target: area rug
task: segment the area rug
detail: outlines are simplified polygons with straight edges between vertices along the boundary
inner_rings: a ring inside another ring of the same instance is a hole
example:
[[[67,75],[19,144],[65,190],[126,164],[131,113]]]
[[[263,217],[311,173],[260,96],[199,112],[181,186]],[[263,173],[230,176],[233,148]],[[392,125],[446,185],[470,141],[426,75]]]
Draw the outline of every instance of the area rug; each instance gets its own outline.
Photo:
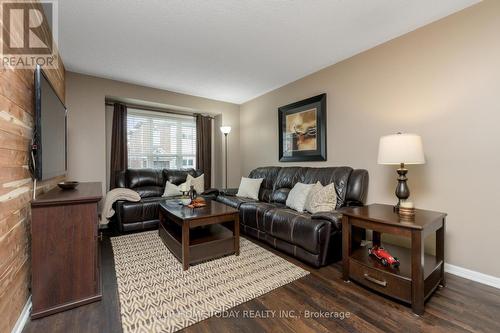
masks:
[[[307,275],[308,272],[249,241],[241,237],[239,257],[233,255],[191,266],[188,271],[183,271],[180,263],[169,251],[158,236],[158,230],[111,238],[114,255],[123,332],[174,332],[229,309],[250,300]]]

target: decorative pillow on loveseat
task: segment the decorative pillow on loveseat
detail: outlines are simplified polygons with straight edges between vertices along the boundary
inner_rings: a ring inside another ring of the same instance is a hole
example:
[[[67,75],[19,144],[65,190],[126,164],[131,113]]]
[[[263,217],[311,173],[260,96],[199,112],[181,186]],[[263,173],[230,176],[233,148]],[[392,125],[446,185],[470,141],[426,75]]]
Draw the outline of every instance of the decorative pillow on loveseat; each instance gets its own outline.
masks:
[[[262,184],[263,178],[250,178],[242,177],[238,191],[236,194],[237,197],[244,197],[256,200],[258,200],[258,196],[261,184]]]
[[[193,186],[198,195],[202,194],[205,190],[204,185],[204,174],[201,175],[195,178],[189,174],[188,173],[186,182],[188,186],[188,187]]]
[[[299,212],[303,212],[305,207],[306,200],[310,191],[316,184],[305,184],[298,182],[300,183],[296,183],[289,193],[286,202],[286,206]]]
[[[165,185],[165,189],[163,194],[162,197],[173,197],[182,195],[181,188],[190,188],[187,186],[187,182],[177,185],[174,184],[169,181],[167,181]]]
[[[336,206],[337,199],[335,187],[334,183],[324,186],[318,181],[313,187],[309,193],[305,205],[305,209],[312,214],[320,212],[327,212],[335,210]]]

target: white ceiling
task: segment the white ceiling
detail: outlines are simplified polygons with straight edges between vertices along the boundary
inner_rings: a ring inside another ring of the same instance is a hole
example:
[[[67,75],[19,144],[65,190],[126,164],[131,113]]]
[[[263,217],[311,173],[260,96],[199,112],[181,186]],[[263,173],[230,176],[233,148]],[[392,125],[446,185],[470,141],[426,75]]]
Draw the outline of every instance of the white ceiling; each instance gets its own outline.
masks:
[[[478,2],[478,0],[63,0],[59,2],[59,46],[67,70],[236,103],[241,103],[335,63]]]

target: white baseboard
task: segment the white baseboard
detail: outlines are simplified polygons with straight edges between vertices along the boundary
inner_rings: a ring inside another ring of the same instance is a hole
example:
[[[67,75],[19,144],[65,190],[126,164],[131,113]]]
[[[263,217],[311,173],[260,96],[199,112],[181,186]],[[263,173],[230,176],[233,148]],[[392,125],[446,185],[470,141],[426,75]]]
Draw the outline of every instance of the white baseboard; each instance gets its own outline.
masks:
[[[445,264],[445,272],[455,275],[477,282],[494,287],[500,289],[500,278],[482,273],[446,263]]]
[[[29,318],[32,304],[31,299],[31,295],[30,295],[18,319],[16,323],[11,332],[14,333],[21,333],[23,330],[25,325]]]

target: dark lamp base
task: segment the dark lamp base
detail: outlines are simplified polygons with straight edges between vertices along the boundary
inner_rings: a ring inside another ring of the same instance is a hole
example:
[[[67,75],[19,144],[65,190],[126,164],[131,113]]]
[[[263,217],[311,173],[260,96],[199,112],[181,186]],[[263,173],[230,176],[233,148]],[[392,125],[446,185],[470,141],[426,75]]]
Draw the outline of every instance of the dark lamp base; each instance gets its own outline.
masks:
[[[408,199],[410,195],[410,191],[407,184],[407,179],[406,175],[408,171],[409,170],[405,168],[404,163],[400,163],[400,168],[397,169],[398,176],[397,181],[398,179],[398,183],[396,188],[395,193],[398,199],[397,203],[394,207],[394,211],[397,212],[399,211],[399,207],[402,200],[404,200]]]

